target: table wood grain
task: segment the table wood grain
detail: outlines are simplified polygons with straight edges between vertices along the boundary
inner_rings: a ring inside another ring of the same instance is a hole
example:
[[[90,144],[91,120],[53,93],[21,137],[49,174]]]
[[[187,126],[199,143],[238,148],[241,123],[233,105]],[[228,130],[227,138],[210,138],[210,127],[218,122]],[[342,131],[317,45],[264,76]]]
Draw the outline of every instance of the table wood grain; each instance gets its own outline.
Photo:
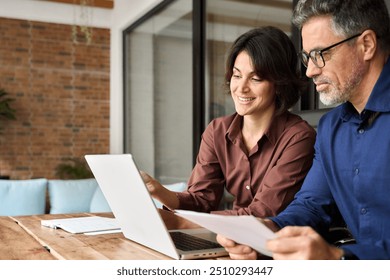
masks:
[[[112,213],[80,213],[76,214],[53,214],[24,216],[4,217],[0,217],[0,259],[5,260],[113,260],[168,260],[172,258],[125,238],[122,233],[112,233],[95,235],[77,234],[73,234],[60,229],[54,229],[41,226],[41,220],[94,216],[113,217]],[[228,259],[228,257],[217,258],[220,259]]]
[[[38,259],[29,252],[35,249],[46,253],[41,259],[47,258],[65,260],[147,260],[170,259],[170,258],[158,252],[130,240],[126,239],[122,233],[116,233],[95,235],[75,234],[69,233],[61,229],[54,229],[41,226],[41,220],[92,216],[90,213],[81,213],[79,214],[41,215],[29,216],[22,216],[3,218],[0,224],[1,229],[5,223],[7,229],[0,231],[0,236],[5,235],[8,245],[11,249],[16,247],[21,248],[26,244],[31,244],[32,249],[18,253],[14,250],[7,250],[4,247],[0,253],[3,259]],[[112,213],[92,214],[107,217],[112,217]],[[17,239],[11,239],[13,232],[17,232],[19,235]]]
[[[9,217],[0,217],[0,260],[50,260],[57,259],[49,252],[34,238],[30,235],[13,219]]]

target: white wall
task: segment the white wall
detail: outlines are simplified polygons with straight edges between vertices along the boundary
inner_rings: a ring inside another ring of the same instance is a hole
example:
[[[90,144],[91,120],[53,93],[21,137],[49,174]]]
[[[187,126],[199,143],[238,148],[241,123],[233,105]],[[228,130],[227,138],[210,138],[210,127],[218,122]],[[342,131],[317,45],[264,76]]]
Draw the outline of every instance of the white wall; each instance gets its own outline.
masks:
[[[114,0],[114,9],[93,8],[92,15],[90,22],[92,27],[107,28],[111,29],[110,80],[110,109],[110,153],[123,153],[123,106],[122,102],[123,90],[123,70],[122,61],[123,57],[122,50],[122,31],[125,29],[152,8],[163,0]],[[64,24],[78,24],[76,15],[77,13],[73,5],[37,0],[0,0],[0,17]]]
[[[125,29],[155,6],[163,0],[115,0],[114,9],[112,16],[111,35],[111,57],[110,97],[111,95],[110,107],[111,111],[110,116],[110,153],[123,153],[123,69],[122,32]]]
[[[73,5],[37,0],[0,0],[0,17],[46,22],[50,22],[62,24],[74,24],[77,19],[75,16],[77,12]],[[111,17],[112,11],[108,9],[94,8],[93,11],[93,16],[91,19],[91,25],[95,27],[106,28],[111,28]],[[142,0],[132,1],[133,2],[142,2]]]

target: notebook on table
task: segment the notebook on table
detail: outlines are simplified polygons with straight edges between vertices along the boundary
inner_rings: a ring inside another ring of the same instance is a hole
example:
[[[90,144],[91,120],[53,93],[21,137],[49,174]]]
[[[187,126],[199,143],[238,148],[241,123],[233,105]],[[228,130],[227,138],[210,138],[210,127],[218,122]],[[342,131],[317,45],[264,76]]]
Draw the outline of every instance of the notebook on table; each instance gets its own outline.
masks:
[[[89,217],[66,218],[45,220],[41,220],[41,225],[47,227],[56,229],[60,228],[68,232],[78,234],[76,233],[94,234],[92,233],[99,234],[116,232],[120,232],[120,228],[117,224],[114,218],[110,218],[95,216],[87,216]]]
[[[206,229],[172,230],[168,231],[140,174],[136,164],[131,154],[119,154],[117,155],[103,154],[101,155],[86,155],[85,158],[107,201],[112,210],[116,220],[125,237],[131,240],[176,259],[194,259],[210,257],[224,256],[228,254],[215,240],[216,234]],[[179,243],[185,241],[185,243]]]

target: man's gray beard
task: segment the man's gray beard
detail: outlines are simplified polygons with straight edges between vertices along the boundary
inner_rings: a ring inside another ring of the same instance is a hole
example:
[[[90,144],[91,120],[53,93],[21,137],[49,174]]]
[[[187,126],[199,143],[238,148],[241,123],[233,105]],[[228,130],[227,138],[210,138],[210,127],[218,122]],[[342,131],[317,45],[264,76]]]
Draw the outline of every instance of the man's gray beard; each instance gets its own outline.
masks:
[[[359,85],[364,75],[364,71],[363,64],[356,60],[353,62],[352,72],[349,76],[343,88],[332,87],[330,91],[324,92],[318,92],[320,96],[320,100],[324,105],[328,106],[343,103],[350,100],[355,90]],[[331,81],[328,82],[332,85]]]
[[[318,92],[319,94],[320,100],[324,105],[329,106],[330,106],[345,102],[349,100],[350,96],[349,92],[340,92],[337,90],[334,89],[329,92]]]

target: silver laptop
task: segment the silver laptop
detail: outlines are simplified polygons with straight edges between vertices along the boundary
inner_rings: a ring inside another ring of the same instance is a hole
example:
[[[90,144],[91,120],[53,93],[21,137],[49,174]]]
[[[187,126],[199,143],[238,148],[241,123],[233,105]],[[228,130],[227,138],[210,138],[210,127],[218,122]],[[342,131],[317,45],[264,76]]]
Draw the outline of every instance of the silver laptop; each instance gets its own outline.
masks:
[[[120,227],[125,237],[164,254],[175,259],[192,259],[207,258],[227,255],[227,252],[216,241],[215,234],[205,229],[172,230],[168,231],[141,176],[131,154],[124,154],[112,155],[106,154],[104,155],[86,155],[85,157]],[[206,243],[203,248],[196,244],[196,248],[189,249],[176,240],[177,236],[180,239],[193,238],[195,242]]]

